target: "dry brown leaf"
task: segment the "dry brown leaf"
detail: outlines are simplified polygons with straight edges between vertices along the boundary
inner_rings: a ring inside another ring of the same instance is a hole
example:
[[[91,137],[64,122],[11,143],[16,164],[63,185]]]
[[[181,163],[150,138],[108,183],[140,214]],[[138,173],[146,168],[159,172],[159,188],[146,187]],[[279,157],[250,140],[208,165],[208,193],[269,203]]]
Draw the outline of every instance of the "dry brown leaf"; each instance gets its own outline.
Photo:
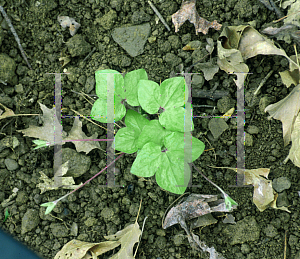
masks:
[[[291,135],[292,145],[288,156],[284,161],[285,164],[289,159],[298,167],[300,167],[300,112],[299,112],[294,123],[293,130]]]
[[[68,161],[61,165],[61,169],[56,172],[61,172],[60,183],[58,186],[53,177],[51,180],[43,171],[39,171],[41,175],[39,179],[44,182],[42,184],[42,182],[36,185],[41,191],[40,195],[41,194],[45,192],[50,190],[54,190],[59,188],[68,189],[75,189],[79,187],[82,183],[78,184],[80,185],[75,185],[75,181],[74,181],[73,177],[61,177],[67,173],[69,167],[68,166],[69,161]]]
[[[293,89],[289,95],[280,101],[274,104],[269,105],[265,108],[265,112],[269,112],[270,116],[267,118],[269,119],[273,118],[279,120],[281,120],[282,124],[283,132],[284,146],[288,145],[291,139],[291,136],[293,127],[296,117],[299,112],[300,108],[300,84]]]
[[[133,252],[133,247],[135,243],[139,242],[139,238],[141,234],[141,230],[139,229],[139,225],[137,222],[128,226],[122,230],[113,235],[103,236],[110,241],[108,241],[97,243],[92,243],[84,242],[77,240],[72,240],[65,245],[56,255],[54,259],[97,259],[99,255],[100,255],[121,245],[120,251],[114,255],[109,259],[134,259]]]
[[[5,118],[15,116],[15,113],[13,111],[2,104],[0,102],[0,104],[5,110],[5,112],[0,114],[0,120]],[[0,111],[2,111],[1,109]]]
[[[54,137],[54,127],[55,123],[54,123],[57,118],[55,115],[55,108],[49,109],[43,104],[39,103],[43,113],[41,117],[44,125],[40,127],[31,125],[26,129],[22,130],[18,130],[16,131],[21,132],[26,136],[43,140],[48,142],[50,146],[55,144]],[[86,139],[94,139],[97,137],[97,133],[94,133],[91,137],[87,137],[85,133],[82,130],[82,123],[77,116],[74,121],[73,126],[70,132],[68,138],[66,132],[62,131],[62,140],[65,141],[69,140],[74,143],[76,148],[77,152],[82,152],[89,153],[92,149],[97,148],[101,149],[99,142],[95,141],[79,141]],[[65,142],[61,143],[65,145]],[[58,131],[60,129],[55,129]],[[61,125],[60,123],[57,124]]]
[[[213,247],[209,248],[203,243],[199,243],[199,238],[197,239],[198,236],[195,237],[191,231],[195,224],[191,224],[190,231],[187,226],[186,221],[198,217],[202,217],[207,215],[212,212],[229,212],[238,207],[234,204],[230,210],[227,209],[223,198],[218,200],[218,196],[216,195],[191,194],[181,203],[171,209],[168,213],[163,224],[163,228],[165,229],[171,226],[179,223],[186,232],[188,237],[189,242],[192,248],[199,250],[201,249],[210,253],[217,253]],[[206,226],[215,222],[212,221],[206,221]],[[220,259],[223,257],[215,257]],[[207,249],[212,249],[208,251]]]
[[[196,35],[198,35],[198,32],[203,32],[201,33],[206,34],[208,32],[209,28],[213,28],[217,30],[220,30],[222,26],[221,24],[218,24],[216,20],[212,22],[208,22],[207,20],[200,17],[196,9],[196,0],[191,0],[187,1],[184,1],[181,6],[180,10],[173,14],[172,17],[172,21],[175,27],[175,32],[179,32],[179,27],[187,20],[194,24],[196,31]]]
[[[272,187],[272,181],[266,179],[270,171],[270,168],[248,169],[244,169],[246,170],[241,169],[226,167],[217,167],[209,166],[215,168],[220,168],[233,170],[240,174],[244,174],[244,185],[254,185],[253,202],[262,213],[266,208],[271,207],[275,209],[278,209],[286,211],[290,213],[290,212],[285,206],[279,207],[276,206],[276,200],[278,195]]]
[[[121,248],[118,253],[111,257],[110,259],[121,259],[125,258],[130,259],[134,259],[133,254],[133,247],[135,243],[139,242],[139,238],[141,234],[141,230],[139,229],[139,225],[137,222],[134,224],[132,224],[128,226],[122,230],[113,235],[105,236],[104,237],[108,240],[117,242],[121,242]],[[99,254],[95,252],[97,255]]]
[[[95,141],[74,141],[77,140],[90,139],[92,140],[97,138],[98,134],[96,133],[95,132],[92,136],[88,137],[86,135],[82,130],[82,122],[78,119],[80,118],[76,117],[73,124],[72,128],[67,137],[63,138],[64,141],[69,140],[75,140],[71,142],[73,142],[76,148],[77,152],[79,152],[84,151],[82,152],[88,153],[92,150],[96,148],[99,148],[100,150],[100,146],[99,142]]]

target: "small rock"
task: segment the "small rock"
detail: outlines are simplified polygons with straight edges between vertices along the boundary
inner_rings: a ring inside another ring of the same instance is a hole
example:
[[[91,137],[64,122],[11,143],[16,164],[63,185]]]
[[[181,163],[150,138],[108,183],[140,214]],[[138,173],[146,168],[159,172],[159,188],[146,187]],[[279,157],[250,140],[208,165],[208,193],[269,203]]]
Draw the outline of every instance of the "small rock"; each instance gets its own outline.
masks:
[[[97,219],[92,217],[90,217],[83,223],[88,227],[95,226],[97,222]]]
[[[88,171],[91,165],[91,158],[83,154],[81,154],[72,149],[68,148],[63,148],[62,153],[62,162],[63,164],[69,161],[68,166],[69,168],[65,176],[79,177]]]
[[[248,134],[250,133],[245,132],[245,146],[253,146],[253,139],[252,135]]]
[[[6,148],[16,149],[15,148],[20,144],[17,138],[15,137],[6,136],[6,137],[1,140],[0,143],[0,152]]]
[[[273,226],[274,225],[269,224],[268,225],[264,230],[264,234],[265,233],[267,237],[274,237],[279,234],[278,233],[277,229]]]
[[[70,235],[77,236],[78,234],[78,224],[74,222],[73,222],[71,227],[70,234]]]
[[[196,88],[202,88],[205,82],[204,77],[201,75],[193,75],[192,78],[192,86]]]
[[[67,46],[70,54],[71,54],[72,57],[81,56],[88,54],[90,51],[91,53],[91,45],[87,42],[85,40],[83,36],[79,34],[78,34],[73,37],[69,39],[66,43]]]
[[[14,160],[9,158],[6,158],[4,162],[6,167],[9,171],[13,171],[18,169],[19,167],[18,163]]]
[[[32,230],[37,227],[40,222],[39,213],[37,210],[33,209],[28,209],[24,215],[22,219],[21,232],[22,235]]]
[[[63,224],[57,223],[51,223],[50,227],[51,229],[52,234],[56,237],[67,237],[69,235],[69,231],[68,230]]]
[[[178,235],[175,235],[173,240],[176,247],[177,246],[181,246],[185,238],[184,235],[180,234],[176,234]]]
[[[273,188],[277,191],[275,192],[282,192],[282,191],[290,188],[291,184],[290,180],[286,177],[281,177],[274,179],[272,183]]]
[[[101,215],[104,219],[106,222],[111,220],[114,215],[114,212],[112,208],[107,207],[105,208],[101,211]]]
[[[151,24],[147,23],[145,24],[134,26],[129,26],[125,27],[115,28],[111,34],[115,42],[119,44],[131,57],[135,57],[143,53],[144,51],[144,46],[149,36],[151,29],[150,25]]]
[[[259,128],[257,126],[251,125],[249,126],[248,126],[247,130],[249,134],[258,134],[259,132]]]
[[[2,53],[0,55],[0,79],[5,82],[7,82],[11,84],[13,84],[14,79],[13,79],[15,76],[16,64],[14,60],[6,54]]]
[[[214,118],[210,120],[208,125],[209,129],[211,132],[214,138],[214,139],[218,139],[222,134],[224,131],[228,129],[228,125],[227,124],[224,120],[225,119],[218,118]]]

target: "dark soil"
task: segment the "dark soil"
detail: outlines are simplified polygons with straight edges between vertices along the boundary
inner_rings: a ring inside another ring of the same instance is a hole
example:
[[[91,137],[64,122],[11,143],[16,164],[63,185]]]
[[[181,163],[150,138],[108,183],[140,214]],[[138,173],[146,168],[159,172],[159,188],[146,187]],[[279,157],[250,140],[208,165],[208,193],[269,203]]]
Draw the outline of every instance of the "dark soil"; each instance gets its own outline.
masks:
[[[36,114],[41,113],[38,102],[45,104],[49,108],[53,108],[54,76],[45,73],[64,72],[58,58],[68,54],[65,44],[71,37],[68,30],[63,31],[57,20],[58,15],[73,17],[82,25],[78,31],[96,51],[87,60],[83,61],[87,55],[72,58],[65,67],[72,75],[62,75],[63,114],[74,115],[71,108],[85,115],[89,115],[92,106],[81,96],[70,90],[96,95],[94,89],[86,93],[86,80],[94,77],[95,70],[109,68],[123,73],[144,67],[150,79],[158,83],[170,77],[171,70],[177,72],[177,67],[181,62],[185,69],[193,64],[192,52],[181,50],[191,40],[198,40],[205,43],[208,37],[217,40],[221,31],[210,29],[207,35],[195,34],[194,25],[186,21],[177,34],[169,17],[180,8],[181,0],[152,0],[172,30],[168,32],[161,22],[156,23],[156,16],[147,1],[107,0],[65,0],[53,1],[14,0],[8,1],[0,0],[2,5],[10,17],[33,69],[29,70],[10,31],[4,28],[4,39],[0,48],[0,52],[9,55],[16,63],[16,77],[8,85],[1,84],[0,102],[17,113]],[[21,144],[14,149],[5,147],[0,154],[0,202],[8,198],[16,186],[19,190],[17,197],[7,208],[11,216],[3,224],[5,207],[1,209],[0,217],[1,227],[39,254],[43,258],[52,258],[69,240],[76,239],[88,242],[100,242],[105,240],[103,236],[113,234],[135,221],[141,197],[142,204],[138,222],[141,227],[144,219],[148,215],[136,258],[208,258],[205,254],[192,250],[183,230],[178,224],[163,231],[161,222],[166,209],[179,195],[171,194],[161,189],[157,184],[154,177],[143,182],[129,172],[136,155],[125,155],[115,163],[120,172],[116,177],[116,183],[125,187],[105,188],[99,186],[106,183],[106,176],[102,175],[58,204],[51,215],[44,216],[45,209],[40,204],[57,199],[69,191],[61,189],[47,192],[41,195],[38,187],[40,171],[53,172],[53,147],[33,150],[32,138],[25,137],[16,131],[27,127],[31,124],[40,126],[38,116],[6,118],[0,121],[0,139],[14,135]],[[195,129],[193,135],[205,143],[206,151],[194,162],[200,170],[229,194],[239,205],[232,214],[238,222],[250,217],[254,218],[259,228],[259,238],[231,246],[228,237],[223,230],[228,226],[221,221],[224,217],[218,217],[218,223],[194,231],[209,247],[213,246],[226,258],[283,258],[285,234],[287,241],[287,258],[300,258],[300,248],[298,240],[300,236],[299,211],[300,170],[290,162],[283,164],[291,145],[284,147],[281,121],[268,120],[263,108],[284,98],[293,89],[294,85],[287,89],[282,83],[278,72],[288,69],[288,62],[283,56],[259,56],[246,60],[251,73],[245,81],[245,94],[253,92],[270,70],[275,70],[263,87],[255,104],[245,103],[246,114],[245,129],[256,125],[258,134],[251,134],[253,141],[245,149],[246,168],[270,168],[269,180],[284,176],[292,183],[290,188],[281,194],[283,201],[292,213],[269,208],[261,213],[252,202],[253,188],[234,188],[236,176],[232,170],[208,168],[206,165],[236,167],[236,119],[230,119],[227,123],[229,128],[215,141],[208,129],[209,119],[194,118]],[[223,25],[240,25],[254,20],[258,31],[265,24],[277,19],[276,14],[256,0],[215,0],[197,0],[197,9],[200,16],[210,21],[216,20]],[[127,24],[140,24],[150,21],[151,33],[157,38],[152,42],[146,41],[143,54],[131,58],[111,37],[112,29]],[[204,82],[202,89],[209,90],[218,84],[217,89],[229,91],[231,101],[236,104],[236,88],[233,75],[228,75],[223,71],[219,71],[212,80]],[[106,165],[106,152],[96,149],[88,154],[92,162],[90,171],[75,180],[77,184],[86,181]],[[219,194],[218,190],[193,170],[193,184],[203,186],[188,188],[186,192],[202,194]],[[26,233],[21,235],[22,220],[26,212],[31,209],[38,211],[38,226]],[[106,138],[106,131],[81,118],[84,132],[89,136],[96,132],[99,138]],[[112,9],[118,14],[104,29],[98,20]],[[218,100],[193,98],[193,103],[217,106]],[[9,158],[18,163],[18,169],[9,171],[4,162]],[[279,43],[289,56],[294,55],[293,44]],[[63,123],[64,131],[70,131],[73,122],[73,118],[64,118]],[[78,226],[78,236],[71,236],[69,230],[74,221]],[[194,114],[211,114],[212,109],[195,108]],[[23,85],[23,91],[15,91],[15,85]],[[107,258],[119,250],[115,249],[105,254]],[[165,57],[171,52],[175,57],[172,61]],[[275,235],[269,234],[270,225],[275,228]],[[76,149],[71,142],[62,147]],[[144,11],[146,15],[137,16],[137,11]],[[106,142],[101,142],[102,149],[106,150]],[[214,115],[223,114],[216,108]],[[194,68],[191,72],[201,73]],[[54,232],[58,227],[61,233]]]

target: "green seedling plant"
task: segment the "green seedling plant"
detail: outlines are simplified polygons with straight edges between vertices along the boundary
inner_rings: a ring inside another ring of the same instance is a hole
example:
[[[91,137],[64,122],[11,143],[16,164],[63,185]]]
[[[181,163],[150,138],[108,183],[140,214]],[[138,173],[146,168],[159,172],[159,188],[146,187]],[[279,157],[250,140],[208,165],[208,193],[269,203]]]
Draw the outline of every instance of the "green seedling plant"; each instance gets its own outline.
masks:
[[[4,214],[5,218],[4,217],[3,223],[7,220],[10,215],[8,211],[8,209],[6,209]]]
[[[47,207],[46,214],[50,212],[59,201],[85,185],[118,159],[125,153],[130,154],[137,152],[136,158],[131,168],[131,173],[140,177],[150,177],[155,175],[158,185],[165,190],[173,193],[180,194],[184,193],[189,182],[191,173],[189,164],[196,160],[203,152],[205,147],[204,143],[198,139],[187,134],[194,130],[194,126],[193,122],[187,127],[185,116],[185,105],[188,99],[188,90],[183,77],[174,77],[163,81],[160,85],[153,81],[149,80],[146,71],[143,69],[134,70],[126,74],[124,78],[118,71],[108,69],[95,71],[96,85],[96,93],[99,98],[95,102],[92,108],[91,113],[92,118],[103,123],[116,122],[120,120],[125,116],[125,123],[126,127],[119,129],[114,139],[113,143],[115,150],[122,151],[121,155],[105,168],[79,187],[68,194],[55,201],[41,204]],[[189,157],[185,156],[185,140],[187,135],[192,147]],[[226,207],[236,203],[219,187],[214,184],[223,193],[226,203]],[[112,112],[107,109],[108,97],[112,102],[112,96],[114,103],[114,111]],[[134,107],[140,106],[139,112],[129,109],[126,112],[125,102]],[[158,115],[158,119],[148,120],[146,114],[153,115]]]

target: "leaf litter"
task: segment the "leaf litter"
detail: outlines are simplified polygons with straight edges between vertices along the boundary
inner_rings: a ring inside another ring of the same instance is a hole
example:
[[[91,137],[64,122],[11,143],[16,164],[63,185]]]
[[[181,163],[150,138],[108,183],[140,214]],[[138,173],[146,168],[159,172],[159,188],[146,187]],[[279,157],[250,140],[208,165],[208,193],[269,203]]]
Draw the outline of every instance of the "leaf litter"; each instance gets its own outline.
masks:
[[[232,168],[228,167],[219,167],[209,166],[215,168],[228,169],[233,170],[239,174],[244,174],[244,185],[254,185],[253,198],[253,202],[259,210],[261,212],[262,212],[269,207],[276,209],[284,210],[285,211],[291,213],[285,206],[279,207],[276,206],[276,201],[278,196],[277,192],[273,189],[272,185],[272,181],[267,179],[269,174],[270,170],[269,168],[247,169],[243,170],[243,169]]]
[[[298,113],[299,113],[300,109],[300,84],[299,84],[292,90],[290,94],[283,99],[276,103],[270,105],[265,108],[265,112],[269,112],[270,116],[268,117],[269,121],[272,118],[279,120],[281,120],[282,124],[283,132],[284,146],[288,145],[291,139],[292,130]]]
[[[120,249],[117,253],[110,257],[110,259],[134,259],[136,255],[133,255],[133,248],[135,244],[140,241],[140,237],[142,233],[140,229],[136,219],[135,223],[129,225],[123,229],[112,235],[104,236],[108,241],[97,243],[89,243],[74,239],[67,243],[63,247],[56,255],[53,259],[97,259],[101,255],[121,245]],[[145,222],[146,217],[143,222]]]
[[[165,229],[171,226],[176,224],[180,224],[187,234],[188,239],[190,244],[192,248],[198,250],[202,249],[202,250],[210,253],[210,259],[224,259],[224,257],[216,251],[214,247],[209,248],[203,241],[200,241],[198,236],[192,233],[192,229],[201,226],[206,226],[217,222],[210,213],[215,212],[230,212],[238,206],[233,205],[230,210],[226,209],[225,200],[223,199],[218,199],[218,195],[190,194],[188,197],[181,200],[178,205],[170,209],[166,216],[162,226],[164,230]],[[201,221],[201,224],[197,221],[191,224],[190,228],[189,230],[186,221],[196,218],[196,217],[200,217],[198,219],[205,216],[205,220]],[[207,217],[209,215],[212,217]]]
[[[222,25],[220,24],[215,20],[212,22],[210,22],[203,18],[201,18],[196,9],[196,0],[186,0],[188,1],[183,1],[181,7],[177,12],[172,15],[172,21],[175,27],[175,32],[179,32],[179,27],[187,20],[194,24],[196,32],[196,35],[198,35],[198,32],[202,32],[203,34],[207,34],[209,28],[213,28],[217,30],[221,29]]]
[[[55,108],[49,109],[44,105],[39,103],[42,110],[43,114],[41,118],[43,122],[43,126],[38,126],[30,125],[27,129],[21,130],[16,131],[21,132],[26,136],[43,140],[48,142],[50,146],[55,144],[54,137],[54,125],[56,125],[55,120],[59,121],[55,115]],[[76,116],[72,128],[68,136],[66,132],[62,130],[62,140],[64,145],[68,141],[74,143],[77,152],[82,152],[88,153],[92,150],[96,148],[100,148],[100,144],[96,141],[79,141],[82,140],[90,139],[92,140],[97,138],[97,133],[94,133],[92,136],[88,137],[86,135],[82,130],[82,122],[80,122],[79,118]]]

